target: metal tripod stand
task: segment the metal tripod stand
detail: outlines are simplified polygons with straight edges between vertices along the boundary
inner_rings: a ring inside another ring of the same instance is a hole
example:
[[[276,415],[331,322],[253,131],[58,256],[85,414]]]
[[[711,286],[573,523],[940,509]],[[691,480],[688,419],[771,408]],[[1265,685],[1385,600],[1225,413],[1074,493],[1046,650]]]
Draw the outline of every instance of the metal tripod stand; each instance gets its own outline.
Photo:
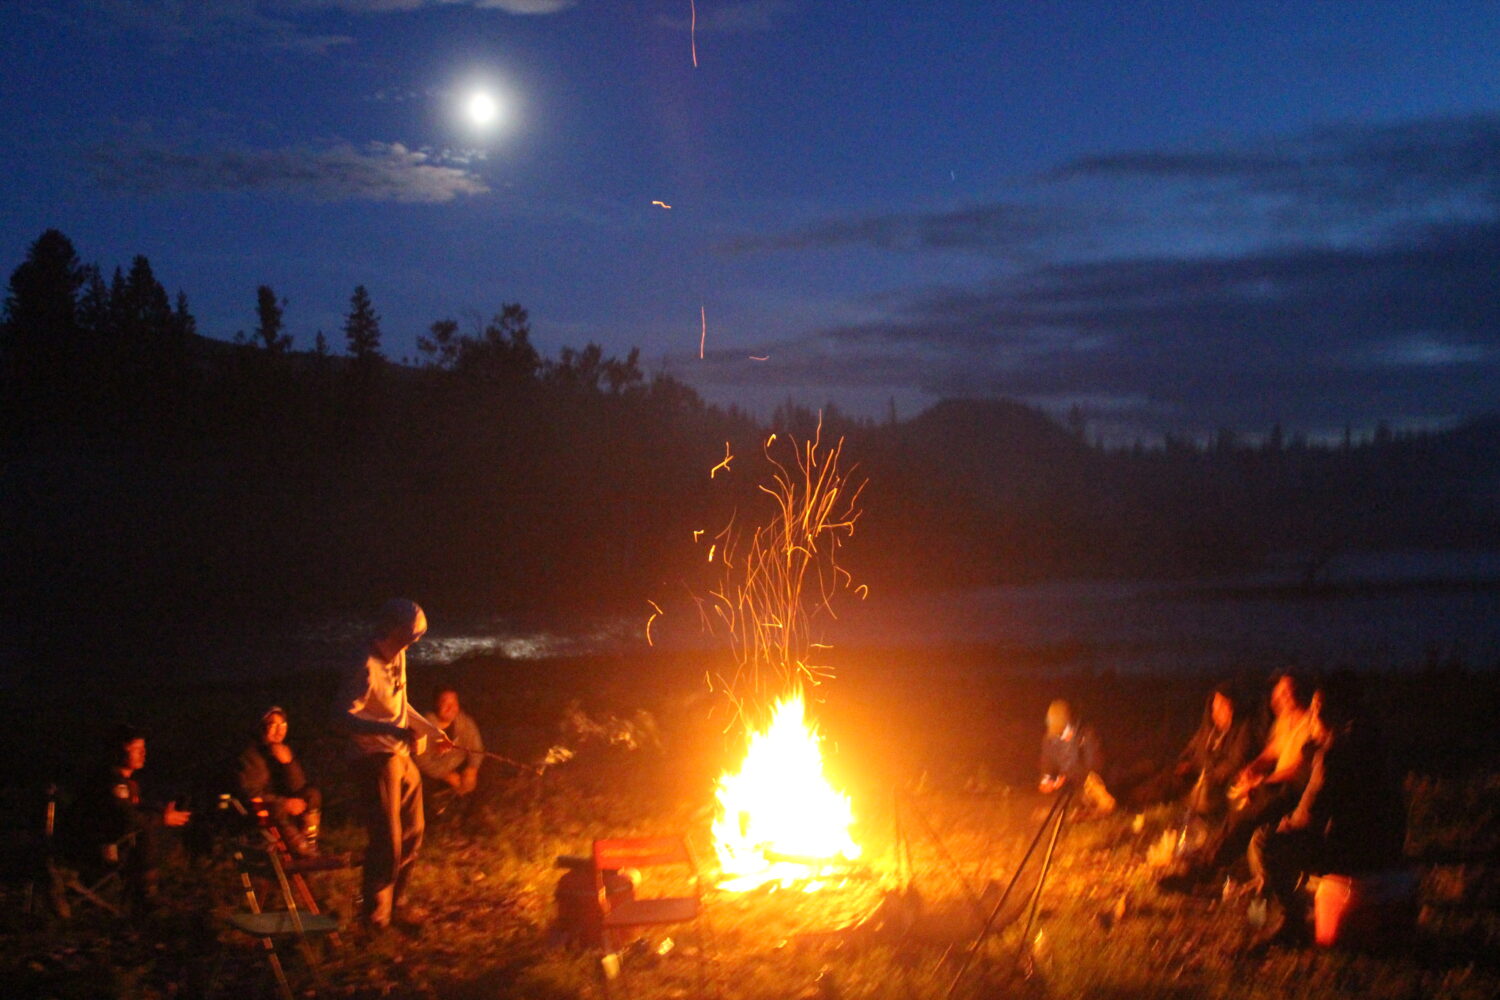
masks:
[[[972,964],[973,960],[993,930],[996,921],[1040,842],[1050,829],[1051,834],[1035,884],[1032,890],[1028,917],[1020,939],[1020,948],[1017,959],[1026,946],[1039,909],[1041,895],[1067,816],[1074,792],[1074,783],[1068,782],[1058,795],[1027,849],[1013,876],[990,912],[980,932],[965,954],[963,962],[945,996],[946,1000],[951,1000]]]

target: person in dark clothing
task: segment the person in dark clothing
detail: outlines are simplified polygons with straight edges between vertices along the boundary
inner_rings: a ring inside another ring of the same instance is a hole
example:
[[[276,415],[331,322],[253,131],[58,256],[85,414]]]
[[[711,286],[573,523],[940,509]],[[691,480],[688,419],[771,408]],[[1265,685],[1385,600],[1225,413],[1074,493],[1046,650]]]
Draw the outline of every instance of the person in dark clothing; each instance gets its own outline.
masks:
[[[293,855],[316,856],[321,807],[320,790],[309,782],[302,767],[285,741],[288,731],[286,711],[275,705],[261,716],[258,737],[244,749],[237,761],[237,784],[246,804],[254,810],[257,800]]]
[[[144,732],[128,725],[116,728],[108,747],[108,762],[80,786],[78,797],[60,824],[61,840],[67,859],[92,877],[117,866],[123,875],[131,906],[139,913],[151,907],[156,893],[162,827],[183,827],[192,816],[189,812],[177,809],[175,801],[161,805],[143,796],[137,775],[146,763],[146,741]]]
[[[1228,791],[1255,752],[1256,737],[1254,721],[1231,684],[1220,684],[1209,696],[1200,726],[1181,753],[1174,773],[1180,782],[1192,781],[1186,791],[1189,807],[1195,815],[1207,820],[1223,819],[1229,808]]]
[[[1228,790],[1259,747],[1258,725],[1234,684],[1226,682],[1215,687],[1206,701],[1200,725],[1172,765],[1135,789],[1130,796],[1132,806],[1139,809],[1184,799],[1192,814],[1211,823],[1222,820],[1228,811]]]
[[[1300,887],[1308,874],[1332,872],[1362,874],[1399,866],[1404,854],[1406,815],[1401,790],[1391,771],[1385,742],[1368,722],[1358,717],[1355,691],[1348,679],[1326,685],[1314,696],[1312,735],[1316,747],[1307,784],[1295,807],[1274,827],[1261,827],[1252,838],[1248,859],[1265,892],[1281,904],[1281,924],[1256,942],[1252,952],[1278,946],[1301,947],[1311,943],[1310,900]]]
[[[1046,717],[1046,733],[1043,740],[1039,766],[1041,773],[1039,789],[1043,794],[1051,794],[1070,784],[1084,803],[1103,815],[1112,812],[1116,804],[1097,772],[1099,761],[1098,743],[1091,730],[1078,724],[1067,701],[1056,700],[1049,706]]]

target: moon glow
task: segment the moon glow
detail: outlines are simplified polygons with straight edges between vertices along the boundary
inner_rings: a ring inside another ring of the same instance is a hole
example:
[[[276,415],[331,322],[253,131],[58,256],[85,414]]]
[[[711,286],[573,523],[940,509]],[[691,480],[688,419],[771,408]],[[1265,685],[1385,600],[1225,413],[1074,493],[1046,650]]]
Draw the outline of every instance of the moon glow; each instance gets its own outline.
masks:
[[[494,123],[499,115],[499,107],[493,96],[486,92],[480,91],[472,94],[468,99],[466,106],[467,115],[473,124],[480,127],[486,127]]]

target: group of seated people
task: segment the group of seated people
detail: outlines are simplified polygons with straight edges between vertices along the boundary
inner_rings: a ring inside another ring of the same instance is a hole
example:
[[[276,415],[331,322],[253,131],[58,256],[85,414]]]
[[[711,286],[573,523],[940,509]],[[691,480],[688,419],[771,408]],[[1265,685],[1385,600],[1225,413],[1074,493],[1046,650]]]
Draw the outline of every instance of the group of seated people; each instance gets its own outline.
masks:
[[[1359,712],[1357,681],[1343,675],[1312,688],[1297,673],[1285,672],[1274,676],[1268,699],[1272,722],[1261,741],[1255,711],[1231,684],[1218,686],[1208,697],[1202,722],[1171,769],[1136,792],[1135,804],[1185,800],[1188,815],[1206,831],[1202,844],[1160,881],[1163,888],[1186,891],[1217,884],[1242,865],[1264,894],[1279,903],[1282,916],[1253,946],[1258,950],[1280,946],[1299,947],[1311,942],[1310,899],[1302,889],[1309,874],[1379,872],[1401,866],[1405,839],[1405,807],[1399,784],[1392,774],[1384,742]],[[1101,813],[1114,809],[1114,800],[1097,775],[1097,742],[1090,730],[1076,723],[1065,701],[1052,703],[1043,748],[1041,791],[1051,793],[1072,785],[1086,805]]]
[[[195,814],[175,801],[162,801],[143,791],[138,775],[146,763],[146,732],[131,726],[120,726],[111,733],[103,765],[82,782],[58,825],[58,849],[63,858],[91,875],[115,868],[123,875],[129,907],[138,913],[151,910],[156,895],[163,829],[186,827]],[[274,705],[260,715],[254,732],[229,769],[233,773],[219,784],[267,826],[275,830],[288,854],[300,858],[317,857],[323,797],[287,742],[289,723],[287,711]],[[424,716],[448,735],[454,746],[443,751],[432,747],[414,759],[423,776],[429,815],[467,816],[478,797],[478,773],[484,757],[484,744],[475,720],[461,708],[458,691],[451,686],[440,686],[434,693],[434,708]]]

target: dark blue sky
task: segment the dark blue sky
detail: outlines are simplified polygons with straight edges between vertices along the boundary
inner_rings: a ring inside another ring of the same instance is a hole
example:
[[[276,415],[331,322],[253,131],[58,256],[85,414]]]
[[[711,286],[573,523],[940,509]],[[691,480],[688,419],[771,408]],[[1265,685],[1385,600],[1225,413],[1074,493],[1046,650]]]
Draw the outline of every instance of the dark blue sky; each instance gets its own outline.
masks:
[[[944,395],[1006,395],[1060,410],[1079,402],[1111,437],[1228,427],[1338,433],[1345,424],[1437,425],[1495,407],[1500,356],[1500,3],[1475,2],[904,2],[900,0],[697,0],[697,69],[692,66],[689,0],[13,0],[0,9],[4,193],[0,197],[0,264],[13,268],[42,229],[57,226],[106,270],[144,252],[169,291],[186,290],[203,332],[226,339],[254,325],[255,286],[265,282],[288,299],[287,323],[303,349],[321,328],[335,344],[353,286],[367,284],[384,322],[387,354],[401,358],[433,319],[487,316],[508,300],[526,304],[544,350],[594,340],[686,378],[711,399],[766,412],[785,397],[882,414],[893,397],[904,415]],[[461,113],[474,89],[487,87],[504,106],[500,126],[479,131]],[[708,318],[707,358],[698,360],[700,306]]]

